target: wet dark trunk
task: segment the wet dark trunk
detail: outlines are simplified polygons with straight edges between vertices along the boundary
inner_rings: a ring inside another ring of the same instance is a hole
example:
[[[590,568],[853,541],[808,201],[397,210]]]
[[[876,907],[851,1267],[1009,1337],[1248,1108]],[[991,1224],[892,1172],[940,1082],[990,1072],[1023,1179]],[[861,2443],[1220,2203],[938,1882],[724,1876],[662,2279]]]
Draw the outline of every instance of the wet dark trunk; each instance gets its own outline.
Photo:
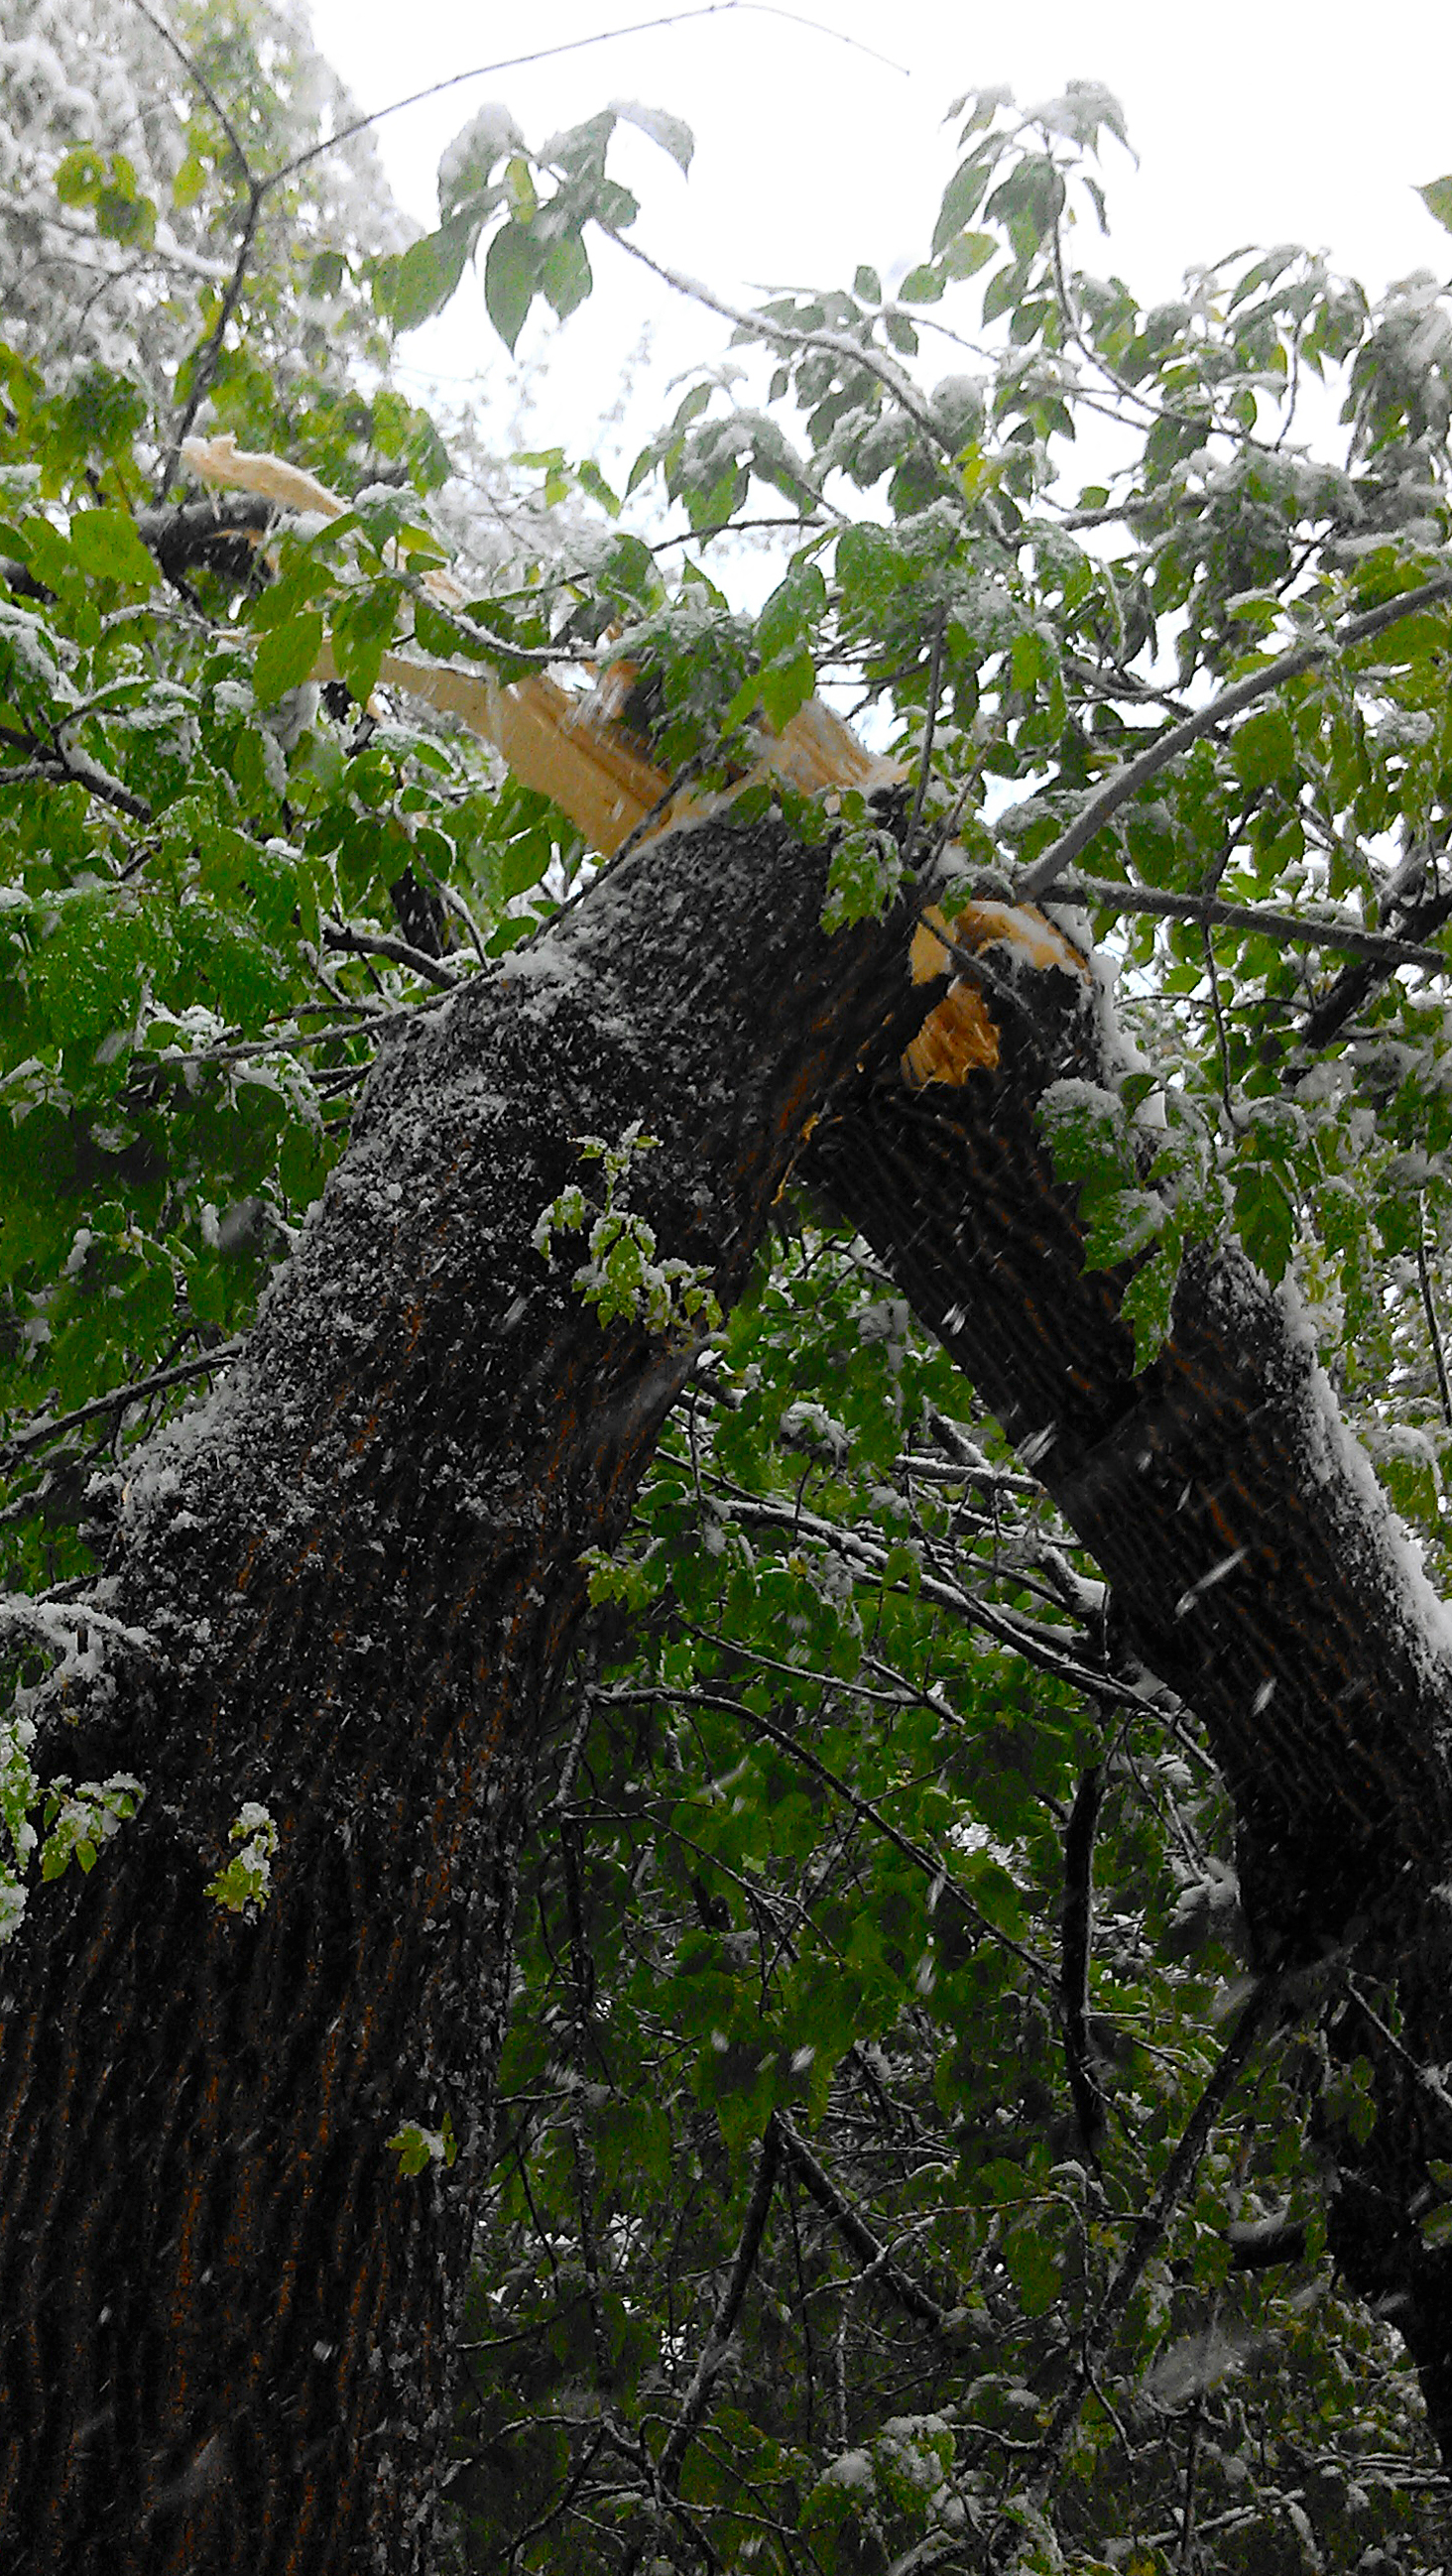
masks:
[[[948,1346],[1104,1570],[1134,1649],[1201,1716],[1235,1803],[1244,1907],[1262,1965],[1299,1967],[1352,1943],[1353,1957],[1332,1975],[1324,2025],[1334,2059],[1370,2061],[1378,2118],[1363,2142],[1341,2127],[1325,2133],[1337,2168],[1330,2209],[1332,2247],[1348,2275],[1401,2329],[1419,2368],[1435,2435],[1452,2461],[1452,2249],[1427,2247],[1418,2221],[1442,2195],[1428,2168],[1452,2156],[1452,1922],[1452,1666],[1446,1621],[1415,1568],[1290,1311],[1235,1248],[1195,1247],[1181,1272],[1170,1339],[1156,1363],[1136,1377],[1132,1333],[1118,1310],[1130,1272],[1086,1272],[1074,1191],[1058,1183],[1034,1113],[1046,1087],[1067,1075],[1114,1087],[1096,1011],[1077,974],[1028,971],[990,1004],[999,1030],[999,1066],[909,1093],[890,1060],[867,1066],[811,1140],[805,1166],[872,1243],[927,1325]]]
[[[0,2525],[29,2567],[192,2576],[400,2576],[427,2563],[457,2321],[507,1976],[509,1911],[524,1792],[585,1584],[580,1551],[616,1541],[660,1425],[694,1360],[689,1336],[600,1323],[569,1284],[585,1241],[566,1235],[548,1263],[530,1240],[537,1216],[568,1182],[598,1179],[571,1140],[644,1125],[664,1141],[634,1163],[627,1194],[669,1255],[705,1265],[723,1302],[737,1293],[804,1127],[902,989],[902,934],[820,935],[821,864],[778,832],[710,828],[645,853],[527,953],[416,1022],[373,1077],[351,1146],[230,1379],[134,1470],[115,1547],[108,1615],[148,1641],[128,1648],[95,1625],[42,1718],[41,1765],[80,1778],[136,1772],[146,1801],[95,1863],[34,1892],[24,1929],[0,1957]],[[281,1837],[265,1906],[233,1913],[207,1894],[245,1800],[267,1807]],[[444,2135],[459,2151],[408,2176],[385,2142],[407,2125]]]

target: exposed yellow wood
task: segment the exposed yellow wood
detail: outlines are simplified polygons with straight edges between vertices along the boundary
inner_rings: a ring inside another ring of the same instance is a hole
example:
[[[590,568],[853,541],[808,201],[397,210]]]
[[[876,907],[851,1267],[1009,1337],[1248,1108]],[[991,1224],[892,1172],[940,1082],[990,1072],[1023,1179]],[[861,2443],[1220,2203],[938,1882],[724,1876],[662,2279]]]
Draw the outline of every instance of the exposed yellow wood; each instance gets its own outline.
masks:
[[[206,440],[194,437],[183,442],[182,456],[189,469],[200,479],[216,487],[242,490],[276,501],[280,507],[301,512],[319,512],[328,517],[340,516],[347,505],[312,475],[269,453],[239,449],[234,435],[227,432]]]
[[[1037,968],[1057,966],[1082,975],[1087,964],[1083,954],[1038,908],[1012,906],[998,901],[976,901],[961,909],[950,925],[941,907],[929,906],[915,931],[910,952],[910,966],[913,983],[928,982],[955,969],[951,951],[929,925],[942,929],[957,948],[975,954],[994,944],[1006,945]]]
[[[651,834],[708,811],[723,798],[680,794],[663,805],[670,781],[613,719],[626,695],[626,664],[607,671],[590,694],[571,694],[543,670],[505,686],[478,666],[389,650],[380,662],[380,682],[455,715],[491,745],[521,782],[551,797],[601,856],[611,856],[653,815]],[[911,1086],[963,1083],[971,1072],[998,1064],[998,1034],[988,1002],[971,979],[955,974],[952,951],[928,924],[935,924],[960,951],[1006,945],[1021,963],[1087,973],[1085,957],[1041,912],[985,901],[964,907],[949,926],[941,910],[932,907],[911,938],[910,971],[915,984],[952,976],[952,983],[900,1060],[903,1077]],[[766,775],[779,777],[803,793],[868,792],[903,780],[904,769],[867,751],[840,716],[814,698],[776,736],[763,729],[761,759],[725,796]],[[197,478],[215,487],[255,492],[287,510],[338,517],[348,505],[310,474],[273,455],[240,449],[228,435],[185,442],[184,459]],[[427,590],[444,604],[463,606],[466,594],[440,567],[425,576]],[[331,643],[325,640],[314,670],[319,680],[339,677]]]
[[[968,904],[950,922],[940,907],[930,906],[913,934],[909,962],[913,982],[920,985],[954,973],[952,947],[975,955],[995,945],[1009,948],[1015,959],[1039,969],[1057,967],[1084,977],[1088,963],[1078,948],[1036,909],[988,901]],[[933,1083],[961,1085],[975,1069],[993,1070],[999,1062],[998,1031],[985,995],[968,977],[958,975],[899,1060],[904,1079],[914,1089]]]
[[[521,781],[552,797],[600,855],[611,856],[662,800],[670,782],[608,717],[620,692],[611,689],[609,672],[593,695],[570,696],[548,673],[533,674],[504,687],[477,666],[433,661],[390,651],[379,669],[383,683],[455,714],[495,748]],[[763,774],[775,775],[808,794],[838,788],[870,789],[902,778],[900,767],[869,754],[842,720],[814,699],[775,737],[765,737],[761,761],[730,793]],[[216,487],[252,491],[287,509],[336,517],[348,506],[315,478],[276,456],[239,449],[232,435],[186,441],[183,458],[196,477]],[[655,831],[705,811],[716,801],[682,794],[660,814]],[[426,576],[426,586],[439,600],[461,606],[465,595],[451,576],[439,569]],[[327,643],[315,668],[319,679],[339,676]]]

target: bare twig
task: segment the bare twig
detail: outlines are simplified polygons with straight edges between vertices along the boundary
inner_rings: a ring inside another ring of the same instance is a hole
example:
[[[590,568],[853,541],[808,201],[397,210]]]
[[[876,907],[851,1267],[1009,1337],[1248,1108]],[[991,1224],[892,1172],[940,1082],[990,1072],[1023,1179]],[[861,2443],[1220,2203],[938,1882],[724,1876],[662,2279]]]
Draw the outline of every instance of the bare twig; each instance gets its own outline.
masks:
[[[640,33],[651,33],[696,21],[739,13],[766,15],[841,43],[907,78],[907,68],[843,30],[766,0],[706,0],[706,5],[668,13],[484,64],[451,76],[359,118],[295,158],[279,176],[291,176],[327,151],[336,149],[389,116],[446,93],[470,81],[543,62]]]

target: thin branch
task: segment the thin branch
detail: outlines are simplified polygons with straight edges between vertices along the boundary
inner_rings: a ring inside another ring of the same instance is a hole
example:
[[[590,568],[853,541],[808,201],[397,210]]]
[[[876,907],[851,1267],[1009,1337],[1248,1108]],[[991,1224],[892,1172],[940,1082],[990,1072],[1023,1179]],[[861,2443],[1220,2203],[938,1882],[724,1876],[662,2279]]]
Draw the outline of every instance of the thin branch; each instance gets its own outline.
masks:
[[[1094,2371],[1103,2358],[1169,2222],[1193,2180],[1217,2122],[1262,2033],[1280,1989],[1276,1979],[1267,1976],[1255,1987],[1139,2221],[1101,2302],[1082,2335],[1079,2365],[1062,2393],[1044,2437],[1037,2467],[1027,2490],[1032,2501],[1040,2504],[1053,2484]]]
[[[930,664],[926,716],[918,777],[902,846],[902,861],[906,869],[913,868],[918,837],[930,775],[939,700],[946,620],[946,606],[940,602],[935,619]]]
[[[977,1932],[1015,1956],[1038,1981],[1047,1982],[1049,1971],[1033,1951],[994,1924],[955,1877],[940,1856],[897,1829],[874,1802],[864,1798],[808,1748],[770,1718],[725,1695],[694,1689],[676,1694],[655,1689],[638,1695],[654,1699],[666,1698],[713,1708],[744,1721],[838,1796],[862,1822],[870,1824],[944,1896],[955,1900]],[[628,1695],[613,1690],[612,1699]]]
[[[153,12],[147,0],[133,0],[133,4],[171,52],[217,118],[237,158],[239,164],[250,180],[252,175],[245,150],[238,134],[220,99],[195,60],[163,19]]]
[[[907,2313],[939,2335],[955,2341],[955,2311],[941,2307],[894,2262],[890,2252],[816,2158],[785,2114],[778,2110],[776,2120],[784,2152],[808,2192],[850,2248]]]
[[[1237,1125],[1232,1098],[1232,1084],[1228,1034],[1220,987],[1219,975],[1209,922],[1202,924],[1203,948],[1217,1035],[1222,1097],[1228,1134],[1234,1135]]]
[[[350,926],[325,919],[321,925],[321,934],[330,949],[365,956],[376,956],[404,966],[446,993],[456,990],[461,980],[439,961],[405,941],[388,935],[363,933]]]
[[[676,797],[705,764],[705,753],[698,753],[687,758],[676,770],[652,805],[640,817],[615,852],[611,864],[618,867],[663,821]]]
[[[1449,571],[1277,656],[1260,670],[1237,681],[1110,776],[1088,799],[1078,816],[1041,859],[1017,880],[1016,900],[1039,901],[1118,810],[1194,742],[1336,652],[1347,650],[1452,594],[1452,575]]]
[[[186,1049],[173,1044],[157,1049],[152,1060],[159,1064],[188,1066],[221,1065],[300,1051],[316,1045],[374,1034],[398,1022],[440,1007],[442,994],[394,1009],[380,1009],[363,1018],[343,1019],[315,1030],[284,1030],[269,1038],[221,1046]],[[302,1006],[311,1009],[321,1009],[325,1006]]]
[[[121,1644],[161,1661],[161,1651],[154,1636],[148,1630],[124,1624],[83,1597],[67,1601],[63,1607],[40,1598],[7,1593],[0,1596],[0,1632],[9,1629],[37,1636],[44,1644],[67,1655],[84,1651],[84,1633],[91,1628]]]
[[[1452,1429],[1452,1396],[1429,1270],[1425,1233],[1418,1231],[1417,1258],[1420,1292],[1437,1376],[1444,1423],[1448,1429]]]
[[[1318,949],[1337,948],[1391,967],[1406,965],[1444,973],[1452,964],[1452,958],[1442,949],[1402,940],[1343,921],[1321,921],[1267,907],[1229,903],[1217,897],[1126,885],[1079,874],[1054,892],[1056,901],[1190,921],[1212,927],[1235,929]],[[1023,879],[1016,892],[1021,899],[1031,890]]]
[[[98,799],[137,823],[149,824],[153,819],[151,806],[81,752],[77,752],[57,737],[52,748],[29,738],[33,757],[21,767],[0,772],[0,786],[25,784],[40,779],[52,784],[77,782]]]
[[[755,2268],[781,2158],[781,2119],[773,2112],[763,2134],[753,2186],[732,2266],[675,2424],[663,2450],[659,2465],[659,2483],[668,2495],[676,2490],[685,2455],[706,2411],[714,2384],[727,2358],[731,2339]]]
[[[1297,1055],[1314,1055],[1332,1041],[1376,990],[1387,981],[1392,961],[1386,959],[1343,969],[1309,1013],[1296,1045]],[[1438,894],[1405,908],[1400,903],[1386,907],[1399,915],[1398,932],[1417,941],[1452,917],[1452,895]]]
[[[950,457],[954,446],[903,370],[883,352],[858,343],[842,332],[804,329],[778,322],[760,311],[736,306],[701,282],[679,272],[608,224],[601,226],[621,250],[681,296],[717,314],[752,337],[784,350],[817,350],[857,365],[884,386],[935,448]]]
[[[708,0],[705,6],[676,11],[481,65],[449,77],[368,114],[337,130],[326,142],[309,147],[276,176],[290,177],[326,152],[337,149],[387,117],[444,94],[470,81],[551,60],[636,34],[659,31],[695,21],[736,13],[762,14],[835,40],[906,78],[909,69],[844,31],[791,9],[770,5],[770,0]]]
[[[958,1585],[925,1569],[913,1582],[913,1593],[975,1626],[980,1626],[997,1642],[1054,1677],[1100,1698],[1108,1695],[1127,1702],[1134,1698],[1065,1650],[1052,1629],[1019,1613],[1002,1610]],[[814,1513],[764,1498],[746,1496],[732,1491],[728,1504],[733,1517],[745,1524],[782,1528],[795,1539],[809,1537],[879,1578],[885,1573],[889,1547],[857,1529],[828,1521]]]
[[[216,1345],[202,1357],[156,1371],[139,1380],[125,1384],[61,1416],[44,1422],[0,1446],[0,1473],[8,1472],[10,1468],[38,1450],[52,1445],[72,1430],[101,1417],[120,1413],[146,1397],[208,1374],[229,1363],[243,1349],[242,1340],[236,1339]]]
[[[1096,1828],[1104,1793],[1103,1768],[1095,1763],[1082,1774],[1072,1806],[1064,1844],[1064,1888],[1059,1985],[1066,2066],[1080,2140],[1096,2169],[1106,2121],[1104,2094],[1089,2030],[1089,1976],[1093,1935],[1093,1859]]]
[[[158,504],[164,499],[185,441],[210,388],[227,326],[241,296],[266,195],[287,174],[281,170],[264,179],[258,179],[226,110],[190,52],[144,0],[133,0],[133,4],[174,55],[218,120],[234,152],[245,181],[247,202],[240,238],[215,325],[194,362],[190,392],[158,471],[154,497]]]
[[[247,207],[233,269],[219,307],[217,320],[193,365],[191,388],[157,472],[154,497],[158,504],[163,500],[180,461],[183,445],[191,432],[215,374],[227,327],[241,297],[269,182],[257,182],[249,173]]]

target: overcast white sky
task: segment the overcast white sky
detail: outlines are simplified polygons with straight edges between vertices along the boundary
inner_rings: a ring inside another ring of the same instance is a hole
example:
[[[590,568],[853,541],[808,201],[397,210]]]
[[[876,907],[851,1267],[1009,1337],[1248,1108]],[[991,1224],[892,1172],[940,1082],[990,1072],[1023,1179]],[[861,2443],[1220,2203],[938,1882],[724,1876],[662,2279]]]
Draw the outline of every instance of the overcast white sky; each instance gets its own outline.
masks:
[[[677,264],[732,292],[744,282],[847,283],[860,259],[890,275],[923,254],[954,154],[942,114],[954,94],[984,82],[1008,81],[1023,104],[1059,90],[1071,76],[1103,81],[1120,96],[1141,167],[1108,145],[1112,245],[1081,244],[1085,266],[1116,269],[1151,298],[1172,292],[1184,267],[1247,242],[1310,241],[1376,288],[1414,268],[1452,271],[1452,239],[1427,215],[1413,187],[1452,170],[1452,11],[1443,0],[1216,0],[1216,6],[1177,10],[1160,0],[1046,0],[988,10],[960,0],[831,0],[813,15],[824,33],[760,9],[736,9],[486,76],[384,121],[377,137],[397,197],[422,222],[437,220],[435,178],[440,151],[485,99],[503,99],[532,143],[619,96],[673,109],[693,127],[699,148],[689,180],[635,136],[618,166],[643,199],[639,238]],[[465,5],[454,0],[311,0],[317,40],[366,109],[476,65],[627,24],[652,9],[560,0],[550,9]],[[658,291],[619,284],[602,263],[596,305],[566,326],[538,397],[537,435],[588,445],[588,432]],[[467,279],[447,327],[419,346],[439,373],[500,388],[504,353],[484,322],[479,287]],[[683,316],[656,325],[661,371],[720,345],[720,325]],[[520,351],[542,353],[547,329],[532,322]]]

